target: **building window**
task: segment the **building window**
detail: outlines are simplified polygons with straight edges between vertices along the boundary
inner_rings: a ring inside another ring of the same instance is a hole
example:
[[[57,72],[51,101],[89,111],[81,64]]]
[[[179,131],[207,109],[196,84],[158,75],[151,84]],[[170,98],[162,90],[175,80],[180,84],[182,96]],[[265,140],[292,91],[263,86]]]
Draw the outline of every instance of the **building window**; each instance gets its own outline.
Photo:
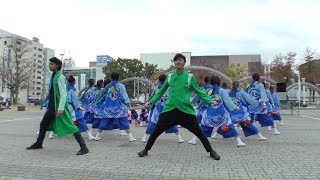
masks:
[[[20,41],[16,41],[16,44],[21,45],[21,42]]]
[[[33,81],[33,84],[35,84],[35,81]]]
[[[38,95],[42,94],[38,92],[37,95]]]
[[[7,45],[7,41],[4,41],[4,45]]]
[[[42,58],[42,55],[38,55],[39,58]]]
[[[37,60],[39,61],[37,62],[42,64],[43,62],[41,60]]]
[[[35,50],[38,48],[34,47],[34,51]]]
[[[37,79],[41,79],[41,76],[37,76]]]
[[[36,53],[34,53],[34,56],[36,56]]]
[[[40,48],[38,48],[38,51],[42,52],[42,49]]]
[[[41,90],[41,87],[37,87],[37,90]]]

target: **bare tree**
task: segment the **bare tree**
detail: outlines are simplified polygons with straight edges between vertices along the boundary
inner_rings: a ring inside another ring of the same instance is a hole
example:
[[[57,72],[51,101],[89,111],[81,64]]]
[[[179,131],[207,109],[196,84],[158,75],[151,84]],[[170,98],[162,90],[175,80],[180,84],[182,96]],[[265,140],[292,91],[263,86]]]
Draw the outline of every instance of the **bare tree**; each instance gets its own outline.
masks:
[[[1,65],[0,68],[0,72],[2,79],[3,84],[9,89],[10,93],[10,100],[16,105],[18,98],[19,94],[19,90],[27,87],[31,76],[35,70],[35,63],[32,59],[32,54],[31,45],[29,41],[18,37],[13,37],[15,38],[11,38],[7,45],[4,49],[3,57],[0,57],[0,61]]]

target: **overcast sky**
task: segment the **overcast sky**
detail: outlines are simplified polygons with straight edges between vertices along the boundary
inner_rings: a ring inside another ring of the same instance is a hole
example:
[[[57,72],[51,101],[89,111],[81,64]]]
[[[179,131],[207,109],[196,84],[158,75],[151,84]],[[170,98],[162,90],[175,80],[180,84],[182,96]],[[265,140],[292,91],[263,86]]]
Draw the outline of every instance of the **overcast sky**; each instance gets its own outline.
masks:
[[[95,60],[96,55],[109,55],[115,58],[119,57],[128,58],[139,58],[140,53],[165,52],[175,52],[190,51],[194,55],[254,54],[261,54],[263,61],[271,61],[274,55],[291,51],[297,52],[301,56],[306,47],[320,50],[320,26],[319,22],[320,12],[320,1],[316,0],[191,0],[50,0],[7,0],[1,1],[0,20],[0,29],[8,31],[29,38],[38,37],[45,46],[56,50],[56,55],[63,53],[74,58],[77,66],[83,67],[88,66],[88,62]]]

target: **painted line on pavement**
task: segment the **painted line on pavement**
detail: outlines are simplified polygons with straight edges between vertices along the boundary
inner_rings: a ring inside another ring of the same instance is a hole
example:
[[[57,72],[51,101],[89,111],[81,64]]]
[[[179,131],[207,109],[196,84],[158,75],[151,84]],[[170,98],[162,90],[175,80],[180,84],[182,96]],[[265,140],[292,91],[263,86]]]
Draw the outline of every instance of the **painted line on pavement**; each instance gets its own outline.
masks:
[[[320,118],[315,117],[307,116],[302,115],[301,117],[304,117],[316,120],[320,120]]]
[[[11,120],[7,120],[1,121],[0,119],[0,123],[4,122],[8,122],[19,121],[24,120],[37,119],[43,118],[42,115],[41,117],[37,117],[23,118],[15,118]]]

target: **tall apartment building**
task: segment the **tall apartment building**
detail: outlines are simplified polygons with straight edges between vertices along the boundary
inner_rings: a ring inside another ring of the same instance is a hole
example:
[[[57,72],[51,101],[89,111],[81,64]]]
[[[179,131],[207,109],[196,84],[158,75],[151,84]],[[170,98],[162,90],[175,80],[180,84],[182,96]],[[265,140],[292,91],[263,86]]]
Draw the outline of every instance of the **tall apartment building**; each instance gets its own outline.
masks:
[[[55,51],[52,49],[48,48],[44,48],[44,56],[43,61],[44,59],[43,74],[43,80],[42,89],[43,93],[42,94],[42,98],[45,98],[49,90],[49,84],[51,76],[51,73],[49,67],[49,59],[50,59],[55,56]]]
[[[7,32],[3,30],[0,30],[0,54],[1,60],[0,64],[2,67],[7,66],[11,66],[11,64],[15,55],[12,53],[17,52],[22,54],[21,59],[25,65],[22,66],[29,68],[28,69],[31,74],[29,81],[23,82],[21,91],[19,92],[18,102],[24,103],[27,102],[28,96],[32,99],[41,99],[43,92],[43,86],[44,78],[43,80],[44,71],[43,66],[44,68],[44,47],[42,43],[40,43],[39,39],[35,37],[31,40],[27,38]],[[8,90],[4,83],[1,82],[2,90],[4,98],[9,98],[11,94],[8,94]]]
[[[43,44],[40,43],[39,39],[34,37],[31,41],[32,52],[33,56],[32,58],[34,62],[34,71],[31,79],[30,80],[30,85],[32,81],[32,83],[29,93],[30,98],[37,99],[41,99],[43,92],[43,88],[44,68],[43,70],[44,64],[44,52],[43,48],[44,48]]]

